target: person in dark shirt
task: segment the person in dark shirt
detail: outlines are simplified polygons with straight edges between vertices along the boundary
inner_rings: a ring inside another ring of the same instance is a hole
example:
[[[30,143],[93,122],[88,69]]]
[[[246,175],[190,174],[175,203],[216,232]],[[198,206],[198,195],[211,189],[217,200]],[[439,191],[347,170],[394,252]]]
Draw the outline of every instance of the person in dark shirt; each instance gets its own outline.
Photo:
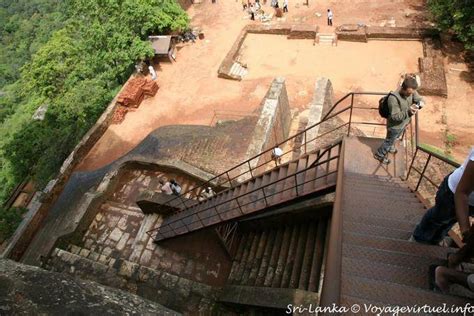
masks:
[[[386,157],[388,153],[396,153],[396,150],[394,146],[395,141],[402,135],[412,116],[416,114],[419,109],[423,107],[424,103],[423,98],[417,93],[418,83],[414,77],[405,78],[400,89],[391,93],[388,97],[389,116],[387,119],[387,133],[384,141],[374,154],[374,158],[384,164],[388,164],[392,161]]]

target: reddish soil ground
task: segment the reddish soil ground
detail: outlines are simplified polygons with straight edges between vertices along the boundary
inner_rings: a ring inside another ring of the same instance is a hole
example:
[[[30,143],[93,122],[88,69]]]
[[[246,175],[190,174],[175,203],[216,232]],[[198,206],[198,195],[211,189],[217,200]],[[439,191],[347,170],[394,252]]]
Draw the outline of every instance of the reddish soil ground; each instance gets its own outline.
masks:
[[[394,89],[401,72],[417,70],[417,58],[422,55],[421,44],[417,42],[373,42],[366,44],[349,43],[340,41],[338,47],[313,46],[311,41],[297,40],[287,40],[278,36],[250,36],[245,43],[245,57],[249,67],[249,75],[241,82],[217,78],[217,69],[234,42],[242,27],[251,22],[242,10],[241,1],[230,1],[218,0],[215,5],[206,0],[201,4],[193,5],[187,10],[192,19],[192,25],[202,27],[206,38],[178,49],[177,63],[162,62],[156,67],[160,89],[154,97],[145,99],[137,110],[129,113],[121,124],[111,125],[80,165],[78,170],[93,170],[113,161],[132,149],[152,131],[158,127],[173,124],[210,124],[216,111],[238,111],[249,113],[257,107],[265,94],[272,79],[277,76],[285,76],[291,106],[303,110],[311,99],[313,86],[317,76],[327,76],[333,83],[337,98],[353,90],[375,90],[384,91]],[[426,23],[424,1],[418,0],[391,0],[369,1],[360,0],[322,1],[309,0],[309,6],[302,5],[302,1],[290,1],[289,12],[280,22],[295,23],[301,22],[319,25],[322,32],[333,32],[334,28],[326,26],[325,12],[328,7],[334,11],[334,25],[359,22],[371,25],[379,25],[388,19],[394,18],[397,26],[419,25]],[[460,160],[472,143],[474,115],[470,100],[474,99],[473,85],[465,79],[465,73],[459,70],[467,67],[458,61],[446,58],[449,98],[428,98],[428,107],[424,109],[421,123],[423,140],[444,147],[444,129],[448,126],[449,132],[455,135],[457,144],[453,151],[454,156]],[[271,10],[269,2],[262,8],[267,11]],[[458,70],[449,71],[450,67]],[[323,14],[319,18],[316,13]]]

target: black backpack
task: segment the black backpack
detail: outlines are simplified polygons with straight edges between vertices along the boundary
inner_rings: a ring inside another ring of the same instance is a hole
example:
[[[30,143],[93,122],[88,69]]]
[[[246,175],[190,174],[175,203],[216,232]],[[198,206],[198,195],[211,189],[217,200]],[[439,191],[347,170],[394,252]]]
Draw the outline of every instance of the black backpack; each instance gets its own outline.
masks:
[[[379,101],[379,106],[378,108],[380,116],[384,118],[388,118],[390,116],[390,112],[388,104],[388,99],[390,95],[393,95],[396,99],[400,107],[400,100],[391,92],[389,92],[386,96],[382,97]]]

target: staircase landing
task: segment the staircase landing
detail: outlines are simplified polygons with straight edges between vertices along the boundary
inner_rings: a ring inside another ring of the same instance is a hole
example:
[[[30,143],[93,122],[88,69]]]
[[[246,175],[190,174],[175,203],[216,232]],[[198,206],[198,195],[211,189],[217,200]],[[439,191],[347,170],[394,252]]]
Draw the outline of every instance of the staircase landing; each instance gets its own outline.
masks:
[[[404,149],[398,141],[396,144],[398,154],[389,154],[388,157],[392,162],[388,165],[382,164],[373,157],[373,155],[382,143],[384,139],[351,136],[346,138],[345,139],[345,152],[348,153],[344,161],[345,172],[369,175],[397,177],[404,176],[405,170],[405,164]]]

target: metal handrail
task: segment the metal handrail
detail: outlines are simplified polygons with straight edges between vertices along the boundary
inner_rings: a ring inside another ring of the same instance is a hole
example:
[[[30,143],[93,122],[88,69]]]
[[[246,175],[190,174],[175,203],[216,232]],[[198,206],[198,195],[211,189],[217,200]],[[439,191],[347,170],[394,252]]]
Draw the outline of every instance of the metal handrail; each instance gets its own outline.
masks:
[[[331,157],[331,152],[327,150],[328,158],[317,163],[313,163],[305,168],[275,181],[239,195],[218,203],[219,204],[213,204],[206,208],[198,211],[200,213],[204,213],[212,209],[215,209],[215,214],[212,214],[206,217],[201,217],[196,213],[186,214],[182,217],[177,218],[167,224],[167,227],[171,228],[173,234],[177,235],[177,229],[185,228],[187,233],[190,231],[189,227],[198,222],[203,227],[207,226],[202,221],[217,215],[221,221],[222,220],[221,215],[232,212],[234,210],[238,209],[241,215],[244,215],[243,207],[257,202],[263,200],[265,201],[265,208],[271,205],[268,201],[268,198],[286,191],[296,189],[296,196],[299,196],[298,187],[303,186],[306,184],[331,175],[337,172],[337,170],[329,172],[327,167],[324,174],[306,181],[298,180],[298,176],[306,172],[311,169],[316,169],[320,166],[328,163],[339,158],[340,150],[339,150],[337,156]],[[264,191],[271,186],[277,186],[278,183],[287,181],[290,178],[295,178],[294,185],[285,188],[284,186],[279,190],[269,193]],[[239,198],[240,198],[262,192],[263,197],[255,199],[250,199],[250,202],[243,204],[239,203]],[[235,201],[236,201],[237,206],[225,210],[225,212],[220,213],[216,208]],[[163,233],[168,233],[158,229],[149,231],[146,233],[154,238],[158,235],[163,235]],[[183,220],[196,215],[198,220],[186,224]],[[329,147],[330,149],[342,146],[340,141]],[[183,225],[172,228],[172,224],[180,222]],[[153,236],[151,234],[154,230],[157,233]],[[198,207],[198,203],[190,208]],[[269,171],[265,173],[270,173],[273,171]]]
[[[350,135],[351,129],[351,124],[358,124],[358,122],[352,122],[353,107],[359,109],[359,107],[354,107],[354,95],[385,95],[387,93],[375,92],[356,93],[352,92],[347,94],[336,102],[328,111],[320,121],[312,125],[281,142],[274,145],[279,147],[286,143],[296,139],[297,137],[304,136],[304,143],[296,147],[293,146],[290,150],[284,152],[280,158],[292,153],[298,149],[304,148],[304,154],[308,154],[307,148],[307,144],[315,142],[318,139],[339,129],[347,127],[347,135]],[[251,178],[243,182],[252,180],[262,172],[255,171],[264,166],[274,162],[272,159],[259,164],[259,160],[267,155],[272,151],[273,147],[254,156],[226,171],[210,179],[206,182],[185,192],[174,198],[166,202],[165,205],[171,203],[177,199],[182,200],[182,196],[190,196],[194,193],[195,197],[198,197],[199,190],[211,185],[211,183],[216,182],[223,187],[227,182],[231,187],[224,190],[220,194],[234,187],[234,181],[249,173]],[[311,139],[307,140],[307,133],[312,129],[334,118],[349,110],[349,118],[348,122],[342,124]],[[186,205],[186,201],[181,201],[184,206],[183,209],[174,213],[176,214],[202,203],[194,203],[190,206]],[[350,104],[342,109],[335,110],[341,103],[350,97]],[[368,122],[360,122],[362,124],[379,125],[381,123]],[[230,173],[237,170],[240,172],[235,176],[231,177]],[[258,159],[256,165],[252,167],[251,162]],[[219,179],[226,178],[224,182],[219,184]],[[249,168],[244,171],[239,171],[245,166]],[[365,108],[372,110],[375,108]],[[238,185],[242,185],[241,180]],[[275,167],[277,166],[275,161]],[[151,232],[157,229],[149,231]]]
[[[306,144],[313,143],[320,138],[339,129],[347,127],[347,135],[351,135],[351,127],[356,124],[366,125],[381,126],[386,125],[378,122],[372,122],[354,121],[352,118],[353,114],[353,110],[368,110],[372,111],[378,108],[373,107],[364,107],[354,106],[354,97],[360,95],[366,95],[381,96],[388,93],[374,92],[352,92],[347,94],[336,102],[327,112],[320,121],[295,134],[283,141],[276,144],[275,147],[280,147],[284,144],[296,139],[297,137],[304,136],[304,143],[287,151],[283,153],[281,157],[291,154],[297,149],[304,148],[304,152],[301,156],[308,153]],[[237,181],[250,173],[250,177],[243,182],[252,181],[257,176],[263,173],[258,171],[263,167],[275,162],[275,167],[279,165],[272,159],[259,163],[260,159],[265,157],[274,149],[271,147],[218,175],[212,178],[206,182],[189,190],[170,200],[166,204],[172,203],[174,201],[188,195],[198,197],[199,190],[209,186],[213,186],[214,182],[224,188],[227,183],[230,187],[222,191],[227,191],[233,188],[236,181],[241,185],[243,181]],[[457,166],[458,164],[448,159],[420,146],[419,142],[418,119],[418,115],[415,116],[415,131],[411,130],[410,135],[412,145],[415,137],[415,151],[412,156],[412,161],[408,170],[406,181],[413,170],[421,175],[419,182],[423,179],[428,179],[432,184],[432,180],[425,175],[426,168],[429,163],[429,158],[422,171],[417,170],[413,165],[415,159],[416,159],[418,151],[422,151],[451,165]],[[306,136],[310,130],[349,110],[349,120],[333,129],[308,140]],[[336,111],[336,109],[341,103],[350,98],[350,105]],[[190,206],[186,205],[183,201],[184,208],[180,211],[173,213],[176,214],[195,206],[202,204],[200,203],[194,203]],[[234,176],[230,174],[236,171],[239,173]],[[418,182],[415,190],[418,190],[419,184]],[[222,179],[227,179],[220,183],[218,182]],[[255,166],[251,164],[257,160]],[[409,159],[407,152],[406,161]],[[403,137],[407,138],[406,132]],[[228,201],[223,203],[230,203]]]
[[[415,143],[415,151],[412,157],[411,163],[406,176],[405,181],[409,181],[408,180],[413,171],[419,174],[420,176],[415,186],[414,191],[417,192],[423,180],[426,180],[432,185],[436,188],[439,188],[439,184],[435,183],[430,177],[426,175],[426,171],[433,157],[457,169],[460,165],[459,163],[453,160],[443,156],[429,149],[423,147],[419,141],[419,122],[418,113],[415,116],[415,129],[414,133]],[[428,155],[428,156],[421,170],[415,167],[414,164],[418,156],[418,152],[423,152]],[[413,140],[413,134],[412,137]]]
[[[189,195],[193,193],[197,198],[199,189],[203,189],[209,186],[213,186],[215,182],[219,183],[218,180],[222,178],[227,178],[227,180],[218,185],[223,186],[229,184],[232,189],[233,185],[233,181],[240,178],[246,174],[251,173],[251,179],[252,179],[256,176],[252,174],[254,170],[255,170],[273,162],[273,160],[267,161],[259,165],[257,160],[257,166],[251,168],[250,162],[269,154],[274,149],[272,147],[254,156],[224,172],[210,179],[204,183],[190,189],[176,197],[166,202],[165,205],[168,205],[183,196]],[[334,104],[325,116],[325,118],[302,131],[299,132],[281,142],[276,144],[274,147],[279,147],[288,142],[302,135],[306,136],[306,132],[337,116],[351,109],[352,104],[338,111],[332,115],[328,115],[345,99],[352,94],[350,93]],[[232,177],[229,174],[234,171],[238,170],[247,165],[248,165],[249,169]],[[305,147],[306,143],[312,142],[324,135],[319,135],[317,137],[307,141],[305,136],[305,142],[298,147],[300,148]],[[294,152],[295,148],[283,153],[281,156],[282,157]]]

